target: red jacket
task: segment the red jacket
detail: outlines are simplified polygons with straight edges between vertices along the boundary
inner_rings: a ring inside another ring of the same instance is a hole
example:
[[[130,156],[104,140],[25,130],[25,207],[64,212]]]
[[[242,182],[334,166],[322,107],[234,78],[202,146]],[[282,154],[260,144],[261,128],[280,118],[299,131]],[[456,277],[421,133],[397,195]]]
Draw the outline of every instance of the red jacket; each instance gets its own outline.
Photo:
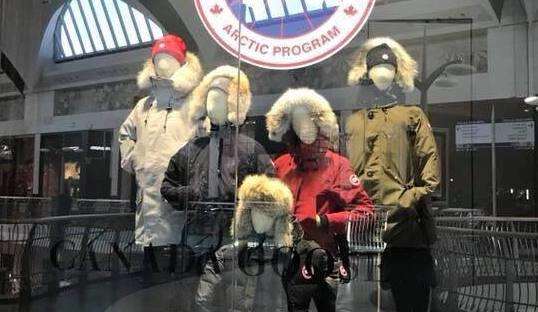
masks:
[[[371,200],[365,191],[361,182],[357,177],[352,169],[348,159],[328,149],[324,156],[318,162],[316,166],[306,165],[297,157],[290,153],[278,157],[275,161],[277,176],[290,187],[295,201],[294,214],[303,227],[305,234],[305,239],[314,240],[322,247],[332,252],[336,252],[336,244],[333,234],[344,234],[348,220],[362,217],[373,212],[374,206]],[[321,228],[315,225],[316,215],[326,215],[328,223],[328,228]]]

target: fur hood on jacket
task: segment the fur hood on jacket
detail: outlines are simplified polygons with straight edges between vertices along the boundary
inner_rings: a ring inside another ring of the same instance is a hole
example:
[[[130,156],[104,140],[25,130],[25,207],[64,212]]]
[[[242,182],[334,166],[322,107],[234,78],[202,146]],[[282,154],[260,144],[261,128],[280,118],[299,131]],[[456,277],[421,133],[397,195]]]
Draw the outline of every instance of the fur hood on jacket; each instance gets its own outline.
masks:
[[[228,114],[227,118],[229,122],[237,126],[242,125],[245,121],[247,113],[250,108],[252,95],[250,89],[250,83],[247,75],[235,67],[226,65],[216,68],[205,76],[198,87],[194,91],[193,96],[198,99],[190,108],[189,117],[196,126],[198,136],[203,136],[208,134],[210,130],[210,122],[207,116],[207,109],[206,100],[208,92],[213,88],[212,83],[219,78],[226,78],[230,80],[227,86],[226,92],[228,95],[227,106],[228,104]]]
[[[274,222],[273,228],[274,232],[273,238],[276,245],[281,246],[292,246],[294,241],[294,231],[292,214],[293,212],[293,195],[287,185],[275,178],[272,178],[265,175],[252,175],[245,178],[239,190],[238,197],[238,205],[235,210],[231,228],[232,237],[238,240],[242,240],[255,233],[252,223],[251,210],[257,210],[272,218]]]
[[[192,90],[199,85],[203,75],[203,69],[197,56],[189,52],[187,52],[185,61],[187,62],[182,66],[170,77],[174,88],[178,93],[185,94],[189,94]],[[139,73],[137,77],[137,85],[142,90],[150,89],[152,85],[150,78],[156,76],[155,68],[151,58],[146,61],[143,68]]]
[[[404,91],[409,92],[414,89],[414,80],[417,74],[417,63],[408,53],[403,46],[391,38],[385,37],[379,37],[367,40],[359,49],[352,62],[352,67],[348,75],[348,84],[352,86],[358,84],[364,78],[368,78],[367,59],[368,52],[374,48],[383,44],[387,44],[391,48],[397,59],[397,69],[395,81]]]
[[[274,141],[280,142],[283,136],[292,126],[291,116],[294,110],[299,107],[306,108],[310,115],[311,119],[317,127],[319,133],[326,137],[330,141],[334,148],[338,147],[339,135],[339,128],[336,116],[334,113],[330,104],[325,98],[313,90],[305,88],[291,89],[285,92],[273,105],[266,115],[266,126],[269,134],[269,138]],[[300,136],[298,137],[304,142]]]

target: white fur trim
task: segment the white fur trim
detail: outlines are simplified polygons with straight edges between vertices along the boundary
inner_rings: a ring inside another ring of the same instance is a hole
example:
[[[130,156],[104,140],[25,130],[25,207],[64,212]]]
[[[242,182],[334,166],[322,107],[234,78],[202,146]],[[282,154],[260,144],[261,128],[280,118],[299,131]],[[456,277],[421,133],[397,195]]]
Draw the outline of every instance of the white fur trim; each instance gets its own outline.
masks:
[[[414,88],[414,80],[417,74],[417,63],[409,54],[402,45],[390,38],[386,37],[380,37],[367,40],[359,49],[352,63],[352,67],[348,75],[348,85],[357,85],[361,79],[367,75],[367,60],[366,60],[368,52],[379,45],[386,44],[391,48],[397,59],[397,73],[395,79],[396,83],[402,87],[407,92],[411,92]]]
[[[287,91],[275,102],[270,110],[266,115],[266,126],[269,133],[269,138],[274,141],[281,141],[283,135],[291,128],[291,113],[297,107],[306,107],[310,113],[310,117],[317,127],[319,132],[331,141],[337,147],[339,135],[339,128],[336,116],[333,111],[329,102],[322,96],[313,90],[305,88],[291,89]]]
[[[172,75],[171,79],[175,90],[182,94],[188,94],[199,84],[203,74],[203,71],[199,60],[197,56],[189,52],[187,52],[185,60],[187,62],[182,66]],[[143,90],[151,87],[150,77],[156,76],[154,65],[152,60],[148,59],[144,65],[143,69],[139,73],[137,77],[137,84],[139,88]]]
[[[216,78],[226,78],[231,80],[228,86],[228,99],[227,103],[228,107],[228,114],[227,118],[230,123],[238,126],[244,123],[248,112],[250,108],[252,95],[250,89],[250,83],[246,74],[232,66],[225,65],[217,68],[212,71],[205,76],[200,84],[195,90],[195,96],[198,100],[190,108],[189,116],[193,122],[199,123],[201,122],[205,125],[199,125],[200,128],[210,123],[202,119],[207,116],[206,98],[212,83]],[[205,130],[209,131],[209,127]]]

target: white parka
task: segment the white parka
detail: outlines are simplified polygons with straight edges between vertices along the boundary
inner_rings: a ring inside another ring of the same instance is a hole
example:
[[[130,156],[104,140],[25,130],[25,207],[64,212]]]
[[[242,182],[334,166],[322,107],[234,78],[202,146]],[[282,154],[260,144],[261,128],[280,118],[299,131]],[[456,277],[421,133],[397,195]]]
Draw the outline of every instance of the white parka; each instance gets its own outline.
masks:
[[[182,217],[180,212],[176,211],[165,201],[161,198],[160,191],[161,184],[170,158],[194,136],[194,129],[189,117],[189,105],[194,101],[201,100],[196,98],[194,88],[199,85],[203,74],[201,66],[197,57],[187,52],[186,63],[174,73],[170,79],[172,83],[172,87],[160,86],[152,86],[151,78],[156,76],[153,63],[150,59],[139,74],[137,81],[140,89],[151,89],[152,95],[140,100],[122,125],[119,132],[120,149],[122,158],[121,165],[123,169],[135,174],[138,188],[136,204],[136,221],[135,238],[137,244],[159,246],[179,243],[181,238]],[[168,101],[162,100],[167,97],[158,95],[170,94]]]

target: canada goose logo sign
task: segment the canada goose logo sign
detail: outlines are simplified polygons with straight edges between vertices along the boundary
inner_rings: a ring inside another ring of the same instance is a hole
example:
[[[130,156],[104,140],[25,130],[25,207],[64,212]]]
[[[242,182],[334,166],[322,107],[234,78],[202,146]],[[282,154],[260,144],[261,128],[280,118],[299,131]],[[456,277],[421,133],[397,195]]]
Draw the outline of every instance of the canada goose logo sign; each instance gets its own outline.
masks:
[[[323,61],[336,53],[348,44],[362,28],[368,19],[376,0],[194,0],[197,11],[206,29],[217,43],[229,53],[255,66],[272,69],[291,69],[305,67]]]

